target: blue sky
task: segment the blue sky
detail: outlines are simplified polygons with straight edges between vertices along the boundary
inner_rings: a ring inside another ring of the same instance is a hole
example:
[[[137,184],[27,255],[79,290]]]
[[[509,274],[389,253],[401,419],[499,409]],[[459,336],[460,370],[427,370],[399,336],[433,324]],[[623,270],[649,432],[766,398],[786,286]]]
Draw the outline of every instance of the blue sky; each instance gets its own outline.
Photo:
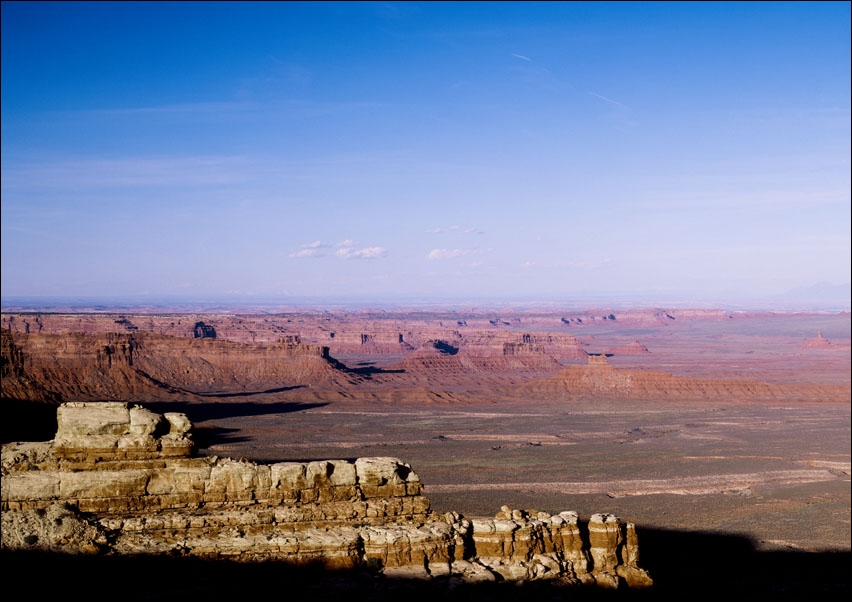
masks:
[[[705,302],[770,299],[790,291],[848,290],[850,267],[850,3],[283,3],[11,3],[2,4],[2,296],[265,298],[329,297],[368,300],[558,300],[626,298]]]

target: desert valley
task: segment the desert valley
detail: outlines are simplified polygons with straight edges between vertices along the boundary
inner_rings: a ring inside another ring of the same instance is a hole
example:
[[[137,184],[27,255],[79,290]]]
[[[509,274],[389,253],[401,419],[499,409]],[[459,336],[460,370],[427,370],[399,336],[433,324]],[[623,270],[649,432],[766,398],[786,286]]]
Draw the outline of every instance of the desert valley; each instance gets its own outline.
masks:
[[[433,514],[453,513],[476,521],[519,508],[529,517],[575,511],[583,524],[597,513],[609,513],[636,525],[642,552],[640,566],[648,571],[657,593],[677,593],[709,580],[722,590],[768,591],[787,600],[816,590],[828,595],[850,591],[845,568],[850,552],[850,321],[848,313],[773,313],[670,309],[606,311],[492,310],[461,311],[325,311],[185,313],[139,312],[3,313],[3,441],[52,440],[57,430],[56,406],[69,402],[126,402],[156,413],[182,413],[194,424],[193,439],[200,458],[239,458],[252,463],[315,463],[331,459],[396,458],[415,470]],[[11,508],[4,484],[4,515]]]
[[[852,593],[852,314],[850,2],[3,2],[2,15],[0,354],[0,558],[7,597],[86,602],[289,600],[302,602],[541,601],[596,599],[846,601]]]

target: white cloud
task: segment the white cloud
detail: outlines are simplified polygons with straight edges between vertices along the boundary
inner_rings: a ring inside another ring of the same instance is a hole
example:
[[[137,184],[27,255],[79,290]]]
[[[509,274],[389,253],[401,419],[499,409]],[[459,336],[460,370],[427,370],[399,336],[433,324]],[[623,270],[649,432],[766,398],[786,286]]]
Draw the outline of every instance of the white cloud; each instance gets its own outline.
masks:
[[[532,59],[526,56],[514,53],[511,53],[512,56],[525,61],[533,63],[532,62],[534,61]]]
[[[449,259],[471,255],[483,255],[488,253],[492,250],[479,249],[476,248],[472,249],[432,249],[427,255],[427,259],[432,260],[438,260]]]
[[[356,252],[362,257],[367,258],[383,257],[386,253],[385,248],[381,247],[370,247],[368,248],[362,249]]]
[[[355,249],[351,247],[343,247],[338,249],[335,253],[336,256],[343,259],[370,259],[382,257],[386,255],[386,249],[383,247],[368,247],[360,249]]]
[[[301,258],[314,257],[319,256],[317,249],[313,248],[305,248],[295,253],[291,253],[288,257],[295,258]]]
[[[296,252],[289,254],[290,258],[326,257],[326,255],[320,250],[335,248],[334,256],[343,259],[372,259],[382,257],[386,255],[386,248],[377,246],[360,248],[356,248],[356,244],[352,239],[347,239],[331,245],[318,240],[300,245],[300,250]]]

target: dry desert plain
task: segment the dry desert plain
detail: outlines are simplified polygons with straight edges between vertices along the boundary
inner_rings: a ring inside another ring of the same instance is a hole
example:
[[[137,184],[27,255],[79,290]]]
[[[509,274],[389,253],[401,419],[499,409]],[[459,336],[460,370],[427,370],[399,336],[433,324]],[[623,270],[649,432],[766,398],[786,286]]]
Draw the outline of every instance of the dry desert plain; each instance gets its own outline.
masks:
[[[849,313],[772,313],[658,309],[614,311],[299,311],[268,313],[3,313],[4,406],[33,401],[118,399],[138,402],[156,411],[183,411],[195,424],[200,454],[273,461],[394,456],[413,465],[436,511],[455,510],[467,516],[492,516],[502,505],[553,512],[570,509],[586,517],[596,512],[611,512],[637,524],[644,566],[664,592],[685,591],[697,585],[766,593],[766,598],[795,599],[803,592],[849,593],[850,515],[850,322]],[[4,441],[13,436],[6,418]]]

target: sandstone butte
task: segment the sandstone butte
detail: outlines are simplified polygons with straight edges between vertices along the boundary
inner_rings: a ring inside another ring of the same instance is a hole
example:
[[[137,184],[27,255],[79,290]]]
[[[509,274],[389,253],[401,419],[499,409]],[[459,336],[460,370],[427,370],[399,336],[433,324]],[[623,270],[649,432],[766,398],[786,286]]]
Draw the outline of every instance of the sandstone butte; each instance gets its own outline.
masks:
[[[2,447],[2,548],[6,550],[39,550],[79,554],[136,555],[160,554],[245,561],[276,560],[300,565],[320,562],[330,569],[369,568],[390,577],[454,580],[464,582],[550,580],[557,584],[644,588],[653,584],[648,574],[638,566],[638,546],[635,527],[609,514],[596,514],[583,523],[573,511],[550,514],[503,507],[494,519],[465,518],[454,511],[442,515],[432,512],[417,473],[399,459],[383,457],[263,465],[244,460],[193,456],[190,421],[181,413],[160,414],[121,402],[72,402],[58,407],[56,439],[48,442],[10,443]]]

